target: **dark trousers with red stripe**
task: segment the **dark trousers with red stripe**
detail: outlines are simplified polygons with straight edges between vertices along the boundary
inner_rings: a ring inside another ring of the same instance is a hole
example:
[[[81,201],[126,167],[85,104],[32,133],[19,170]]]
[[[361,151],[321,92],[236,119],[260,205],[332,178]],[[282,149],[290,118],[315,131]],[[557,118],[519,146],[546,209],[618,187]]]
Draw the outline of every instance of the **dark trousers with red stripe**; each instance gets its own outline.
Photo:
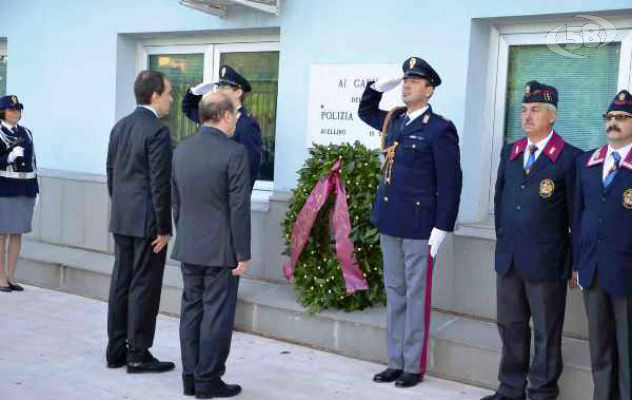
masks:
[[[498,328],[502,344],[502,353],[499,371],[500,386],[497,392],[510,399],[524,399],[526,389],[530,399],[537,400],[556,399],[559,393],[558,382],[563,367],[561,349],[561,342],[565,311],[567,284],[566,280],[544,281],[532,281],[523,279],[512,266],[505,275],[497,274],[497,314]],[[533,323],[535,351],[530,361],[531,334],[530,319]],[[527,377],[529,386],[527,390]]]
[[[384,281],[387,298],[387,342],[388,364],[390,368],[401,369],[409,373],[418,373],[423,376],[426,370],[425,361],[428,337],[430,300],[425,291],[431,290],[429,282],[432,272],[428,270],[428,245],[426,240],[405,239],[381,234],[381,246],[384,263]]]

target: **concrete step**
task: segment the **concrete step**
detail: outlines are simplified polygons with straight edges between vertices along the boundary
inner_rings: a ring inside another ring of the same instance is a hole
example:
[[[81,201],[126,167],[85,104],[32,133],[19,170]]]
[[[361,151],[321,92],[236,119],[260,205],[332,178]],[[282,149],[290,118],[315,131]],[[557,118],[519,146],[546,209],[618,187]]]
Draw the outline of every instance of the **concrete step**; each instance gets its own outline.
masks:
[[[236,323],[239,330],[309,346],[364,360],[382,362],[386,359],[385,308],[378,307],[358,312],[326,311],[313,315],[297,302],[292,288],[288,285],[243,279],[240,284]],[[435,376],[492,389],[496,387],[500,344],[495,323],[433,310],[429,359],[430,374]],[[18,271],[19,281],[42,287],[59,290],[107,301],[110,276],[114,259],[111,255],[35,242],[25,241]],[[565,368],[561,379],[562,399],[589,400],[592,389],[587,341],[565,337],[563,345]],[[179,267],[169,263],[165,270],[160,311],[167,314],[179,316],[182,282]]]

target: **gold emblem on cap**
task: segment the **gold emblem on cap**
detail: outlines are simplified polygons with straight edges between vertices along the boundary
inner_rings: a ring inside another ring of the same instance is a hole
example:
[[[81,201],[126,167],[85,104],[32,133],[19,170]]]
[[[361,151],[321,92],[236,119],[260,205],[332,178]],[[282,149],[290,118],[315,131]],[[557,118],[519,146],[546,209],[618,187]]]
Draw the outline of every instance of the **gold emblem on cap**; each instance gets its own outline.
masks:
[[[17,102],[17,98],[14,94],[12,97],[11,95],[11,99],[13,104],[17,104],[18,100]]]
[[[526,96],[530,95],[531,90],[530,85],[527,84],[525,87],[524,91]]]
[[[222,78],[225,77],[226,73],[226,69],[227,68],[223,67],[221,72],[221,76]]]
[[[546,100],[550,102],[552,101],[552,97],[549,93],[545,93],[544,95],[545,99]]]
[[[542,180],[539,185],[539,195],[543,198],[547,198],[551,197],[554,191],[554,186],[555,188],[554,182],[550,179],[546,179]]]
[[[416,64],[416,58],[412,57],[409,61],[409,69],[412,69]]]
[[[624,101],[625,99],[625,93],[621,92],[619,95],[619,99],[620,101]]]
[[[628,189],[623,193],[623,206],[628,209],[631,209],[632,211],[632,188]]]

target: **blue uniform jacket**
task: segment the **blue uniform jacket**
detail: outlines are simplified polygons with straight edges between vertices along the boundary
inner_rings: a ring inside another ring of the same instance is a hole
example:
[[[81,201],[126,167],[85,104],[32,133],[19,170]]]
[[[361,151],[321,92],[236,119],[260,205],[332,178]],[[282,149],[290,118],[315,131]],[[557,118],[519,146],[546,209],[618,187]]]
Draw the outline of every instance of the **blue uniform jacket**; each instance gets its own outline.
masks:
[[[404,125],[404,114],[394,115],[387,128],[386,147],[398,142],[390,184],[382,180],[378,188],[372,211],[371,221],[381,233],[401,238],[418,239],[428,239],[433,227],[446,231],[453,231],[459,207],[462,179],[457,131],[453,123],[434,113],[430,105],[425,112],[408,125]],[[378,107],[383,94],[370,88],[373,82],[369,82],[361,98],[358,114],[363,121],[381,132],[387,113]]]
[[[22,126],[17,125],[18,130],[17,134],[8,129],[4,126],[0,125],[0,135],[3,135],[0,139],[0,170],[10,172],[36,172],[36,163],[35,159],[33,139],[31,131]],[[0,176],[0,197],[15,197],[20,196],[31,197],[35,197],[39,191],[37,178],[27,179],[18,179]],[[8,163],[8,157],[13,148],[18,146],[24,148],[24,157],[19,157],[11,164]]]
[[[248,154],[250,181],[250,188],[252,189],[257,178],[260,166],[262,149],[262,140],[260,128],[257,122],[244,107],[239,108],[240,115],[236,127],[235,134],[232,139],[246,147]],[[198,106],[202,96],[194,95],[189,89],[182,100],[182,110],[185,115],[194,122],[199,124]]]
[[[502,275],[506,274],[513,264],[521,277],[528,280],[551,280],[568,279],[571,268],[571,248],[570,229],[572,217],[575,176],[575,160],[582,151],[565,142],[557,133],[553,132],[553,135],[533,165],[529,174],[525,174],[523,154],[528,144],[527,138],[523,138],[516,142],[505,146],[502,151],[495,191],[494,203],[495,207],[495,225],[497,238],[495,254],[495,270]]]
[[[602,171],[607,152],[607,145],[579,158],[577,162],[577,181],[575,195],[574,232],[576,232],[573,249],[576,262],[574,266],[578,272],[580,285],[585,288],[591,287],[597,273],[599,287],[613,296],[632,296],[632,151],[621,163],[617,174],[607,189],[604,188]]]

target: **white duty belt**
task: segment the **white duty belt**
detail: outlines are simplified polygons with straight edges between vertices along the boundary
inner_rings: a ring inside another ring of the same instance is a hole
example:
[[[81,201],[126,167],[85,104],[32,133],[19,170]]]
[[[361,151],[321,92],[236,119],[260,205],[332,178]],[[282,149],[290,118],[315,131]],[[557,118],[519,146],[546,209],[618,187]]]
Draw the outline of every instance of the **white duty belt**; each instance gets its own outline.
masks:
[[[18,179],[22,180],[35,179],[37,176],[37,172],[15,172],[3,170],[0,170],[0,177],[12,179]]]

